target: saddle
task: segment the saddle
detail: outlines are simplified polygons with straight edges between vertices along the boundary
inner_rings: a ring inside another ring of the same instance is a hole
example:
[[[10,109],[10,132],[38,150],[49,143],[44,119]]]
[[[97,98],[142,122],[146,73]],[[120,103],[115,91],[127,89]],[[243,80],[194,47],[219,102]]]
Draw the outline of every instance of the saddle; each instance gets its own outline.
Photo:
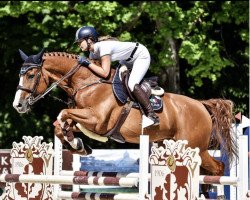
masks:
[[[118,69],[117,69],[112,82],[113,91],[117,99],[123,104],[125,104],[130,101],[134,101],[132,107],[138,109],[139,109],[139,105],[138,104],[134,99],[132,95],[128,86],[128,81],[130,73],[130,71],[124,66]],[[141,81],[140,85],[141,87],[146,93],[154,110],[154,111],[158,111],[162,109],[162,101],[160,97],[164,94],[164,90],[158,85],[158,77],[156,76],[152,76],[154,77],[145,78]]]
[[[112,82],[113,91],[117,99],[123,104],[125,104],[119,117],[115,125],[108,133],[103,136],[105,136],[120,143],[124,143],[126,141],[123,137],[120,132],[120,129],[122,125],[126,119],[132,107],[138,109],[140,108],[140,106],[134,99],[132,95],[128,86],[128,81],[130,73],[129,69],[122,67],[124,68],[117,68],[117,69]],[[154,76],[149,78],[144,78],[141,82],[140,86],[146,93],[154,110],[157,111],[161,110],[163,105],[161,97],[164,93],[164,90],[160,87],[158,85],[158,77]]]

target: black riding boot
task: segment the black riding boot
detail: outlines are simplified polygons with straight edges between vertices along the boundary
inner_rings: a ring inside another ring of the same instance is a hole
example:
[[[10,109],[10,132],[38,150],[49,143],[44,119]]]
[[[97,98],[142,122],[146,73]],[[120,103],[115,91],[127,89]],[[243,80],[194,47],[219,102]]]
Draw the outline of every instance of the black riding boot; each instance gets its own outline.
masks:
[[[140,86],[139,84],[136,84],[134,88],[134,91],[132,93],[134,97],[139,103],[143,108],[146,113],[147,117],[151,119],[151,120],[155,122],[154,123],[153,125],[159,125],[159,118],[155,113],[150,103],[149,99],[144,91]]]

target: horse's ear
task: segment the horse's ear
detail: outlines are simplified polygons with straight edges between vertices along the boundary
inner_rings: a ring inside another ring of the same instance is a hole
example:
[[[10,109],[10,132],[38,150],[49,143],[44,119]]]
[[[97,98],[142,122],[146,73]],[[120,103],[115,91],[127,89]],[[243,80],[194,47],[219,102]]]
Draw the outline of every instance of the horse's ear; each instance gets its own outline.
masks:
[[[38,62],[39,64],[42,60],[42,58],[45,51],[44,47],[38,54],[34,56],[34,60]]]
[[[23,51],[19,49],[19,52],[21,57],[24,62],[28,57]]]

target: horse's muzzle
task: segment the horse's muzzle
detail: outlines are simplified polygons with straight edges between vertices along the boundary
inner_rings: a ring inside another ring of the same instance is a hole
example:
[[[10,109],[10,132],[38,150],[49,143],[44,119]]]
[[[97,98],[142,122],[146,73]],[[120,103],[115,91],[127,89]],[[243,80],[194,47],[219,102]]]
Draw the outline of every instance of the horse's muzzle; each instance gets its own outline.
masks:
[[[30,109],[30,107],[27,101],[20,101],[17,103],[16,104],[14,101],[13,106],[17,111],[19,113],[25,113],[29,111]]]

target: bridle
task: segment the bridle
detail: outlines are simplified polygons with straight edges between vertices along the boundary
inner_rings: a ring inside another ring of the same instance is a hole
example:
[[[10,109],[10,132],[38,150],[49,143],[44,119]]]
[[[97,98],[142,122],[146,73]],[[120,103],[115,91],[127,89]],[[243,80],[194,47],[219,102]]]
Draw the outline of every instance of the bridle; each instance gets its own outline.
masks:
[[[36,68],[39,70],[36,76],[37,77],[34,85],[32,89],[26,88],[20,85],[18,85],[16,91],[18,90],[22,90],[28,93],[30,93],[30,97],[29,95],[28,100],[29,105],[33,105],[35,103],[34,101],[35,97],[34,96],[36,92],[42,75],[43,78],[45,83],[47,86],[48,88],[49,83],[47,83],[47,81],[43,73],[42,72],[42,67],[43,63],[42,62],[38,64],[32,63],[24,63],[22,66],[21,70],[19,74],[22,75],[23,75],[28,71],[31,69]]]
[[[58,86],[61,82],[69,77],[77,71],[81,66],[82,65],[77,64],[69,71],[62,77],[57,81],[51,84],[51,85],[49,88],[49,83],[47,83],[46,79],[43,73],[42,72],[42,67],[43,63],[38,64],[30,63],[24,63],[22,69],[21,67],[20,75],[23,75],[28,71],[33,68],[38,68],[39,70],[37,74],[37,78],[35,83],[33,89],[25,88],[24,87],[19,85],[17,86],[17,90],[19,90],[19,89],[27,92],[31,94],[30,95],[28,98],[28,104],[31,105],[32,105],[42,98],[47,94],[53,89]],[[39,95],[35,96],[35,92],[36,92],[41,78],[41,74],[42,75],[47,86],[48,87],[44,93]]]

